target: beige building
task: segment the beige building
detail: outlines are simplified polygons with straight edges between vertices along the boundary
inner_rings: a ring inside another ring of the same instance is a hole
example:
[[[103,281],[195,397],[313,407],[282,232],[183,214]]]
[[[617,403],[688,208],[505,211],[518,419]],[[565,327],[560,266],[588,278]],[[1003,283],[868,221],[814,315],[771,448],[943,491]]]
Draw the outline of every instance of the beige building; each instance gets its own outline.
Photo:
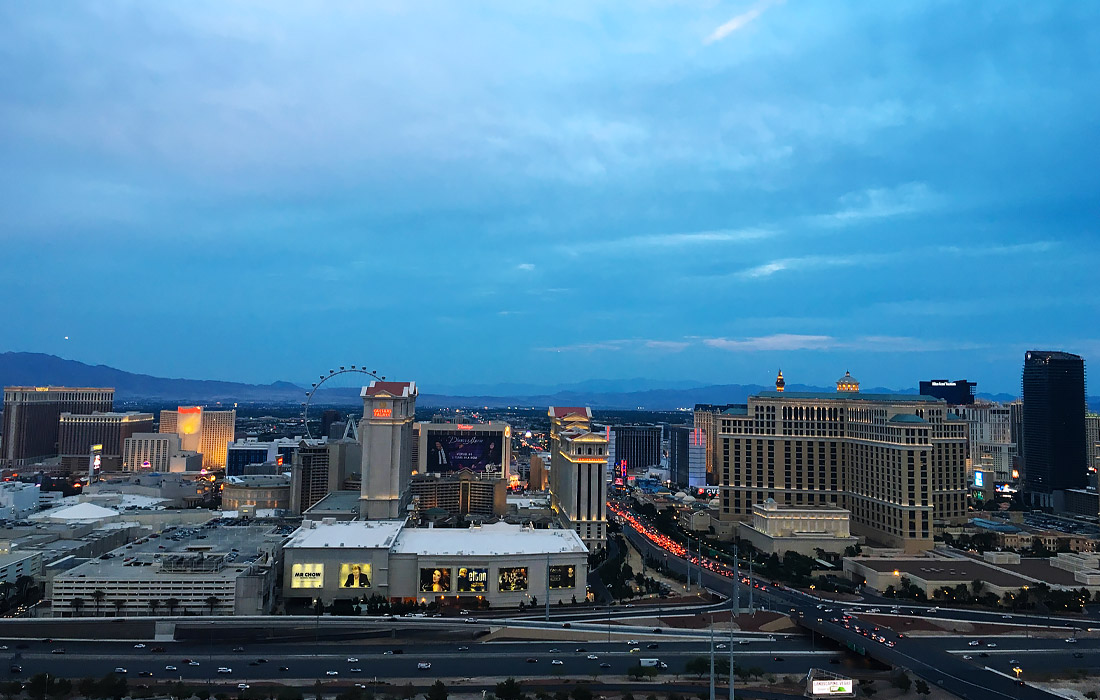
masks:
[[[244,506],[251,506],[257,509],[288,509],[290,505],[290,478],[283,475],[249,475],[228,477],[222,485],[222,510],[237,510]]]
[[[507,481],[494,477],[488,477],[463,471],[456,474],[445,475],[433,474],[414,475],[409,485],[408,492],[410,497],[417,505],[417,510],[422,513],[433,508],[445,509],[450,515],[467,516],[465,515],[502,516],[507,513]]]
[[[606,545],[606,519],[608,440],[606,435],[590,432],[591,409],[586,407],[550,407],[548,412],[551,422],[550,441],[551,469],[549,475],[552,507],[564,527],[574,529],[590,550],[594,551]]]
[[[60,414],[58,430],[59,451],[64,469],[70,473],[87,472],[90,451],[93,445],[101,445],[100,453],[102,471],[117,471],[121,468],[124,440],[138,433],[150,433],[153,428],[153,414],[134,412],[95,412],[87,414],[65,412]]]
[[[849,533],[849,512],[843,509],[824,506],[800,507],[779,506],[772,498],[763,503],[753,505],[752,523],[742,522],[739,526],[740,538],[748,541],[757,549],[765,553],[782,556],[789,550],[808,556],[817,556],[817,550],[833,553],[843,553],[846,548],[857,543],[858,539]]]
[[[226,464],[228,444],[235,441],[235,410],[221,411],[208,411],[199,406],[187,407],[180,406],[177,410],[161,410],[159,432],[164,433],[174,433],[180,436],[182,450],[202,453],[202,467],[206,469],[223,469]]]
[[[773,499],[780,505],[797,507],[824,506],[849,510],[852,533],[886,545],[916,551],[933,548],[932,523],[961,524],[966,518],[966,423],[949,413],[945,402],[928,396],[859,393],[857,380],[846,374],[838,383],[837,393],[766,391],[750,398],[744,408],[730,408],[717,415],[722,519],[748,521],[755,505]]]
[[[545,491],[549,488],[548,469],[550,458],[549,453],[532,453],[530,457],[528,483],[528,490],[535,491]]]
[[[412,458],[413,428],[417,390],[415,382],[375,381],[361,391],[364,409],[358,432],[363,446],[361,467],[360,518],[375,520],[397,518],[401,513],[401,501],[407,489],[414,466]]]

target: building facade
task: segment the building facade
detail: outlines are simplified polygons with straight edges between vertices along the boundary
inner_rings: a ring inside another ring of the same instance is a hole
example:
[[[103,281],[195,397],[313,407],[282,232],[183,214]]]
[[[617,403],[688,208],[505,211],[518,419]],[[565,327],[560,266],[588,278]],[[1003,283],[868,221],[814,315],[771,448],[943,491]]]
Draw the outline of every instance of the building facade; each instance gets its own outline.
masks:
[[[0,466],[21,467],[59,454],[59,420],[62,413],[79,414],[89,414],[96,411],[109,412],[113,409],[114,388],[33,387],[13,386],[4,388],[3,419],[0,448]]]
[[[1061,490],[1085,488],[1087,481],[1085,371],[1083,358],[1064,352],[1032,350],[1025,354],[1023,374],[1024,490],[1034,506],[1053,507],[1053,492]]]
[[[218,410],[210,411],[197,406],[181,407],[176,410],[161,410],[159,432],[164,433],[175,433],[180,436],[182,449],[186,451],[194,451],[202,454],[202,466],[206,469],[220,469],[225,468],[229,443],[234,443],[236,410]]]
[[[245,506],[251,506],[257,509],[289,509],[291,499],[291,480],[283,475],[228,476],[223,484],[221,510],[237,510]]]
[[[951,412],[963,419],[968,425],[968,457],[970,470],[983,469],[994,472],[996,482],[1007,483],[1015,480],[1012,474],[1016,456],[1016,446],[1012,439],[1011,410],[1009,406],[987,402],[980,402],[967,405],[950,407]]]
[[[590,432],[591,409],[584,407],[549,407],[549,415],[551,423],[550,436],[551,470],[550,475],[551,505],[563,526],[575,530],[588,548],[594,551],[606,545],[606,519],[608,440],[607,435]]]
[[[661,426],[651,425],[620,425],[610,427],[610,463],[616,467],[625,466],[629,469],[644,469],[661,466]]]
[[[669,449],[669,468],[672,482],[679,487],[703,488],[707,485],[706,474],[706,454],[707,436],[701,428],[693,428],[689,426],[670,426]]]
[[[717,486],[720,482],[720,477],[717,458],[719,439],[718,428],[718,416],[727,411],[740,412],[746,408],[746,404],[726,404],[722,405],[704,404],[696,404],[694,408],[693,421],[694,427],[701,429],[706,437],[705,450],[706,482],[707,486]]]
[[[59,452],[70,473],[86,467],[92,445],[101,445],[100,455],[103,471],[116,471],[121,468],[125,440],[137,433],[152,433],[154,414],[134,412],[94,412],[90,414],[77,414],[63,411],[59,418]]]
[[[254,438],[239,439],[227,445],[226,468],[226,476],[246,475],[248,466],[270,462],[281,463],[289,467],[292,461],[294,451],[302,440],[298,438],[281,438],[271,441],[259,441]]]
[[[833,393],[767,391],[752,397],[743,411],[727,410],[718,417],[722,520],[747,521],[756,505],[772,499],[784,507],[828,506],[849,510],[852,533],[883,544],[915,551],[932,548],[933,523],[960,524],[966,519],[966,424],[948,411],[946,403],[933,397],[884,394],[864,394],[850,388]],[[848,375],[841,380],[848,386],[859,385]]]
[[[358,432],[363,446],[362,454],[360,512],[362,518],[376,520],[397,518],[400,514],[401,506],[414,466],[412,458],[413,428],[417,390],[415,382],[375,381],[361,391],[365,411]]]
[[[410,482],[408,494],[420,513],[435,508],[445,510],[452,516],[480,515],[485,517],[502,516],[507,513],[507,482],[501,479],[464,471],[456,474],[443,475],[435,474],[415,474]]]
[[[942,399],[950,405],[959,406],[974,404],[975,400],[976,383],[970,382],[964,379],[958,380],[937,379],[937,380],[920,381],[919,386],[920,394]]]

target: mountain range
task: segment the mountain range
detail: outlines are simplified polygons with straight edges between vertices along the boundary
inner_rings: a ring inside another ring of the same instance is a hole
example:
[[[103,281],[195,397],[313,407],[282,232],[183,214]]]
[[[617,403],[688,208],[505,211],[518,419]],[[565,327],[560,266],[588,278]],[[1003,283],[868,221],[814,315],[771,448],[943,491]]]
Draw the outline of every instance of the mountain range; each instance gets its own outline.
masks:
[[[555,387],[534,384],[460,385],[439,386],[439,393],[419,393],[418,405],[439,407],[474,406],[497,408],[510,406],[587,405],[597,408],[660,410],[690,409],[697,403],[743,403],[749,395],[773,387],[753,384],[708,385],[700,382],[677,382],[637,378],[628,380],[594,380]],[[118,401],[161,400],[200,404],[214,402],[297,403],[303,401],[308,388],[286,381],[261,384],[159,377],[128,372],[103,365],[91,365],[42,353],[0,352],[0,386],[49,385],[114,387]],[[358,401],[359,389],[351,387],[318,390],[314,403],[354,405]],[[864,387],[865,392],[916,394],[916,388],[893,389],[878,387]],[[832,387],[788,384],[787,391],[832,391]],[[980,398],[995,401],[1012,401],[1015,397],[1008,394],[978,394]],[[1090,397],[1089,404],[1095,410],[1100,404],[1100,397]]]

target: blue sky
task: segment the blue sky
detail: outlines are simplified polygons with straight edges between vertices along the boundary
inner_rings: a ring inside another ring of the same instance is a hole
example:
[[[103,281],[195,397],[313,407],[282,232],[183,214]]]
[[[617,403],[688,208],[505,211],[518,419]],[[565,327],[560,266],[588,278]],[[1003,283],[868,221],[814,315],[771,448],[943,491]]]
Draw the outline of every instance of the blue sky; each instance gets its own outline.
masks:
[[[1024,350],[1042,346],[1100,358],[1100,137],[1100,2],[418,2],[218,2],[3,3],[0,11],[0,294],[5,300],[0,349],[44,352],[158,375],[262,381],[303,380],[336,364],[362,363],[425,385],[509,382],[548,384],[635,377],[721,383],[768,383],[780,366],[791,383],[828,384],[847,369],[870,385],[905,387],[931,377],[971,378],[985,391],[1017,391]]]

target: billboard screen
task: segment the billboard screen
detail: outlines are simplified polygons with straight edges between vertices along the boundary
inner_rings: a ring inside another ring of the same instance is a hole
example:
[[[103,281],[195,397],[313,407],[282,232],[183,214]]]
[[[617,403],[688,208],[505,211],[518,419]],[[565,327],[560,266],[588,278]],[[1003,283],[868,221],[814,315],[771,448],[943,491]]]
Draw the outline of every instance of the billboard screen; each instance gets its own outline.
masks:
[[[850,695],[854,693],[854,686],[853,681],[846,679],[831,679],[829,680],[813,680],[811,691],[813,696]]]
[[[420,568],[420,592],[434,592],[439,593],[451,591],[451,573],[449,568]]]
[[[340,569],[340,588],[367,588],[371,587],[372,567],[370,563],[342,563]]]
[[[527,567],[510,567],[500,569],[498,575],[498,590],[502,592],[527,591],[528,587]]]
[[[980,471],[974,471],[974,486],[977,488],[984,488],[984,473]]]
[[[464,470],[475,472],[499,471],[502,463],[504,437],[502,433],[490,434],[474,434],[462,431],[430,431],[426,437],[426,471],[430,473],[446,473]]]
[[[484,568],[474,568],[460,567],[457,571],[457,586],[456,590],[459,592],[476,592],[478,593],[487,591],[488,569]]]
[[[291,575],[291,589],[322,588],[324,584],[324,564],[308,563],[292,564]]]
[[[556,565],[549,568],[549,589],[567,589],[576,587],[576,576],[575,567],[571,565]]]

